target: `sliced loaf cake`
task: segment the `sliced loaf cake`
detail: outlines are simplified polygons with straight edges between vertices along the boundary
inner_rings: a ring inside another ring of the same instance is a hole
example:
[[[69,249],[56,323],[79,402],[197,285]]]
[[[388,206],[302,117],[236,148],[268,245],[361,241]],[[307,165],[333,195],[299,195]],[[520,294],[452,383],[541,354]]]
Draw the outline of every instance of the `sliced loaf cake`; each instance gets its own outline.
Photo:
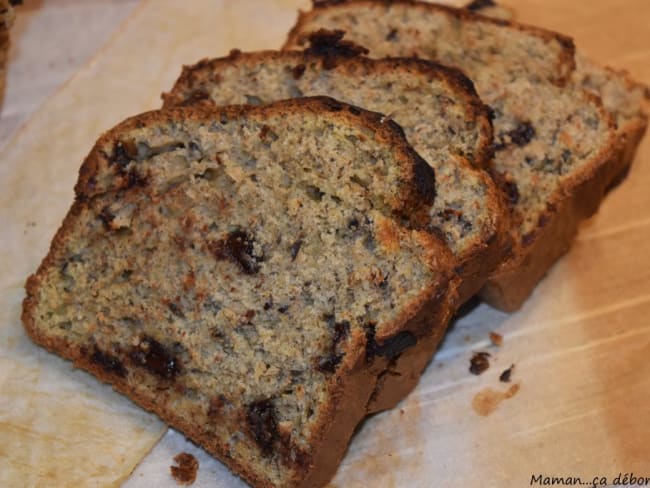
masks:
[[[648,101],[650,94],[648,87],[631,79],[628,73],[601,66],[578,53],[576,57],[577,65],[576,70],[573,75],[573,82],[578,86],[600,97],[604,106],[613,116],[617,124],[617,131],[620,138],[620,151],[612,168],[610,186],[614,185],[624,178],[628,171],[640,142],[645,133],[648,123]]]
[[[540,29],[476,15],[468,11],[413,1],[351,0],[347,2],[320,2],[311,11],[301,14],[286,43],[286,49],[303,46],[308,33],[322,28],[345,30],[348,38],[369,48],[371,56],[416,56],[434,60],[460,68],[474,81],[480,98],[492,108],[495,156],[492,169],[511,205],[513,224],[511,232],[515,243],[512,254],[489,280],[481,293],[482,297],[494,306],[509,311],[519,308],[548,269],[568,248],[580,221],[593,213],[597,208],[610,178],[617,144],[614,122],[596,97],[591,96],[569,84],[574,65],[574,49],[572,41],[564,36]]]
[[[617,133],[619,137],[619,151],[612,164],[612,178],[608,187],[616,186],[626,176],[639,144],[647,129],[650,92],[647,86],[632,79],[626,71],[621,71],[599,65],[579,52],[576,52],[576,68],[572,75],[572,81],[575,85],[600,97],[605,109],[612,114],[617,125]],[[502,6],[490,0],[475,0],[464,7],[469,10],[485,16],[508,20],[514,20],[515,16],[514,10]]]
[[[373,60],[362,56],[362,49],[340,40],[341,33],[321,32],[311,38],[311,47],[305,52],[284,52],[232,53],[229,57],[202,61],[193,66],[186,67],[171,92],[163,95],[166,107],[203,100],[219,105],[240,104],[262,104],[286,98],[316,95],[327,95],[346,102],[389,115],[400,124],[413,147],[436,170],[436,199],[430,210],[430,226],[443,236],[456,257],[456,269],[461,277],[459,305],[479,290],[504,257],[509,245],[505,205],[499,191],[487,173],[479,168],[489,166],[492,154],[492,131],[487,109],[477,97],[471,83],[458,71],[420,60],[406,59]],[[369,410],[375,411],[391,407],[415,386],[423,369],[438,345],[445,324],[434,324],[430,340],[408,350],[398,359],[382,381],[382,388],[373,397]]]
[[[28,281],[22,317],[28,334],[38,343],[85,368],[160,417],[228,465],[254,487],[315,487],[324,485],[333,474],[380,378],[394,356],[431,335],[429,322],[447,311],[455,291],[454,261],[448,248],[428,232],[407,229],[391,216],[413,212],[412,204],[431,205],[435,183],[432,171],[408,145],[399,130],[383,116],[323,98],[286,101],[262,107],[205,108],[189,107],[147,113],[125,121],[100,138],[80,169],[75,200],[38,271]]]

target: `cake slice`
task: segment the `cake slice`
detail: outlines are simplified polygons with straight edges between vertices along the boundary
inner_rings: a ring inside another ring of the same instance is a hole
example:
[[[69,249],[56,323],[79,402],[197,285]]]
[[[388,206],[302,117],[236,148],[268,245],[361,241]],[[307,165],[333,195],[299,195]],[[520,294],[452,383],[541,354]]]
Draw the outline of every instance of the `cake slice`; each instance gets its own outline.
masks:
[[[74,202],[39,269],[27,282],[22,321],[33,340],[89,371],[149,410],[217,457],[254,487],[316,487],[325,484],[334,472],[377,383],[393,357],[431,334],[429,322],[448,310],[457,284],[448,247],[429,233],[402,226],[406,214],[431,204],[435,185],[433,172],[408,145],[396,125],[382,116],[325,98],[284,101],[263,107],[189,107],[151,112],[126,120],[100,138],[81,167]]]
[[[582,55],[578,54],[576,58],[577,64],[576,70],[573,75],[573,82],[578,86],[600,97],[604,106],[613,116],[617,124],[617,132],[621,141],[619,153],[612,168],[610,186],[617,184],[625,177],[633,160],[638,146],[645,133],[648,122],[648,106],[649,92],[646,86],[633,80],[628,73],[601,66]]]
[[[461,69],[474,81],[479,97],[492,108],[495,152],[492,169],[511,205],[513,252],[488,281],[480,295],[491,305],[507,311],[519,308],[549,268],[569,247],[579,222],[596,211],[611,177],[618,143],[614,122],[598,99],[569,84],[574,65],[574,46],[569,38],[549,31],[476,15],[466,10],[413,1],[395,1],[351,0],[347,2],[319,2],[311,11],[301,14],[286,43],[286,49],[305,45],[307,33],[322,29],[343,29],[350,40],[368,47],[372,57],[395,56],[417,56],[438,61]]]
[[[300,13],[296,23],[289,33],[284,48],[297,48],[307,46],[309,33],[322,28],[344,30],[348,40],[368,48],[372,57],[394,56],[413,57],[434,60],[442,64],[460,68],[475,84],[492,71],[501,73],[504,79],[524,78],[538,80],[547,80],[560,84],[567,83],[575,67],[574,53],[575,49],[572,38],[548,30],[475,14],[470,10],[414,0],[317,0],[311,11]]]
[[[648,117],[648,98],[650,98],[648,87],[632,79],[628,73],[599,65],[577,51],[576,56],[576,68],[572,75],[572,81],[575,85],[600,97],[605,108],[613,117],[616,122],[620,145],[618,155],[614,158],[612,166],[612,179],[609,184],[609,188],[623,181],[633,161],[636,150],[647,129]],[[476,0],[463,7],[473,12],[490,17],[506,20],[514,20],[515,12],[511,9],[497,4],[491,0]]]
[[[166,107],[190,103],[200,100],[222,105],[245,103],[259,104],[287,98],[316,95],[325,95],[375,111],[389,114],[403,129],[408,140],[414,148],[435,170],[437,183],[435,200],[429,211],[431,227],[445,238],[456,259],[456,268],[461,279],[457,307],[478,291],[503,258],[509,243],[508,239],[505,203],[498,189],[483,168],[489,166],[492,155],[492,130],[487,109],[477,96],[470,81],[458,71],[421,60],[405,59],[373,60],[362,56],[363,49],[341,40],[341,32],[320,32],[310,38],[311,47],[305,52],[296,51],[244,53],[234,52],[228,57],[202,61],[193,66],[186,67],[170,93],[163,95]],[[422,341],[395,360],[390,372],[383,377],[381,391],[376,392],[369,407],[371,412],[392,407],[412,389],[441,339],[446,324],[435,324],[429,341]]]

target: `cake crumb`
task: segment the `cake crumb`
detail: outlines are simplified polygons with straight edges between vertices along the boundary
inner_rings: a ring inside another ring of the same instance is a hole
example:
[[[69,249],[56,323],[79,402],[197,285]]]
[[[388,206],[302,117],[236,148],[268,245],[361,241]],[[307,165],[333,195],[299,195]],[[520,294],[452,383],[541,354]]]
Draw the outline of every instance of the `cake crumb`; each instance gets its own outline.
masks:
[[[512,384],[506,391],[498,391],[488,387],[475,395],[472,402],[472,406],[477,415],[486,416],[494,412],[502,401],[513,397],[520,390],[520,383]]]
[[[514,368],[514,364],[512,364],[509,368],[503,371],[498,379],[502,382],[510,382],[512,372]]]
[[[490,332],[489,337],[492,344],[499,347],[502,345],[503,341],[503,337],[502,335],[495,332]]]
[[[470,365],[469,370],[472,374],[479,375],[488,369],[490,365],[489,362],[490,353],[486,352],[478,352],[473,355],[470,361]]]
[[[195,482],[199,465],[198,460],[191,454],[184,452],[175,456],[173,459],[177,466],[170,466],[171,473],[173,477],[179,485],[190,485]]]

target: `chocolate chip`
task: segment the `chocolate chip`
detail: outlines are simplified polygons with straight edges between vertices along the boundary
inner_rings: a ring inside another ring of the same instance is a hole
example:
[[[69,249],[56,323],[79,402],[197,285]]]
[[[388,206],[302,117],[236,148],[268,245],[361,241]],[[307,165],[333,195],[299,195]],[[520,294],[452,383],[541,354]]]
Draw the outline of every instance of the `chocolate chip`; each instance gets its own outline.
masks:
[[[265,302],[263,306],[263,309],[266,311],[270,310],[273,307],[272,302]]]
[[[201,146],[195,141],[190,141],[188,145],[188,148],[190,152],[197,153],[201,153]]]
[[[416,162],[413,171],[413,177],[416,188],[423,199],[423,203],[433,203],[436,195],[436,188],[435,173],[432,167],[414,151],[411,152],[415,156]]]
[[[501,186],[510,203],[514,205],[518,203],[520,196],[517,184],[513,181],[504,181]]]
[[[493,144],[493,150],[496,151],[500,151],[506,148],[507,144],[503,141],[503,139],[501,135],[497,136],[495,136]]]
[[[470,361],[470,366],[469,370],[472,374],[479,375],[488,369],[490,365],[488,359],[491,355],[487,352],[478,352],[473,355]]]
[[[343,105],[339,102],[338,101],[328,97],[321,97],[320,100],[325,107],[329,110],[333,112],[338,112],[343,110]]]
[[[241,230],[232,232],[224,239],[217,241],[209,241],[208,247],[217,260],[228,260],[238,265],[245,274],[253,275],[259,272],[260,268],[259,263],[263,261],[264,257],[255,254],[254,244],[255,242],[252,236]]]
[[[324,69],[328,70],[336,67],[338,58],[343,57],[347,58],[360,56],[368,53],[367,49],[347,40],[343,40],[345,32],[341,30],[331,30],[321,29],[308,35],[307,39],[311,45],[304,51],[309,55],[314,55],[322,57],[322,64]]]
[[[348,111],[354,115],[359,116],[361,113],[361,109],[358,108],[354,106],[349,106],[348,109]]]
[[[289,305],[283,305],[277,308],[278,312],[284,314],[289,309]]]
[[[251,436],[261,449],[263,455],[268,456],[272,454],[274,445],[279,438],[277,419],[277,413],[271,399],[262,399],[248,405],[247,410],[246,418]]]
[[[520,147],[522,147],[526,145],[535,137],[536,133],[535,129],[530,121],[524,121],[519,124],[516,128],[508,132],[508,134],[512,142],[513,143]]]
[[[346,338],[349,333],[350,327],[350,323],[346,320],[339,322],[334,322],[334,316],[328,314],[323,317],[331,328],[333,323],[334,332],[330,348],[330,350],[326,356],[319,357],[316,366],[319,371],[327,373],[332,373],[336,370],[336,366],[340,363],[344,355],[340,350],[339,352],[340,343]]]
[[[126,378],[127,372],[120,360],[116,357],[100,350],[96,345],[90,358],[90,361],[95,364],[101,366],[104,371],[122,378]]]
[[[389,31],[385,38],[386,41],[394,41],[397,39],[397,35],[398,33],[397,29],[394,28]]]
[[[113,151],[108,161],[109,165],[115,164],[122,168],[128,165],[132,161],[136,159],[138,155],[137,147],[133,140],[127,140],[123,141],[118,141],[113,148]]]
[[[182,310],[181,306],[176,303],[172,302],[168,303],[168,307],[172,313],[176,316],[180,318],[185,318],[185,316]]]
[[[290,250],[292,261],[295,260],[300,250],[303,243],[303,241],[299,239],[292,244]]]
[[[472,2],[465,6],[465,8],[471,11],[478,11],[485,8],[490,7],[496,6],[496,3],[492,0],[473,0]]]
[[[351,230],[357,230],[359,227],[359,222],[356,218],[352,218],[348,223],[348,228]]]
[[[342,4],[350,0],[312,0],[313,7],[316,8],[325,7],[331,5],[333,5]]]
[[[487,106],[488,116],[491,122],[499,118],[503,115],[502,111],[498,108],[496,108],[491,106]]]
[[[165,379],[173,379],[180,371],[180,365],[177,359],[169,352],[167,348],[157,341],[149,337],[145,336],[141,340],[138,346],[134,346],[131,350],[130,357],[136,365],[144,367],[153,373]]]
[[[255,317],[256,313],[254,310],[250,309],[244,313],[244,318],[248,325],[252,323],[252,319]]]
[[[298,64],[291,70],[294,80],[299,80],[303,75],[307,67],[303,64]]]
[[[369,326],[366,331],[367,344],[366,349],[366,355],[367,359],[371,359],[376,356],[384,357],[390,360],[398,356],[407,349],[416,345],[417,339],[410,331],[403,331],[392,337],[380,344],[375,340],[375,330],[374,326]]]
[[[336,367],[340,362],[343,356],[337,353],[336,355],[332,355],[321,357],[319,359],[316,366],[317,370],[318,370],[324,373],[335,373]]]
[[[126,174],[126,182],[123,188],[127,189],[135,187],[145,187],[148,182],[148,178],[137,171],[132,167]]]

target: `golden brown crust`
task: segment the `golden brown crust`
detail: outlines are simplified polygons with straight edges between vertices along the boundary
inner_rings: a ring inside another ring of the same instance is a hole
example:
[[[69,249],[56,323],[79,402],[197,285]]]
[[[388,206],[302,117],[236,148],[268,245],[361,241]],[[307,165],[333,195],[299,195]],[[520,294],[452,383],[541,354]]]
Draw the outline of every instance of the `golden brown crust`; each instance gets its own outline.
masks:
[[[626,176],[634,160],[636,152],[641,140],[644,136],[648,125],[648,117],[644,114],[640,114],[630,120],[624,125],[618,128],[618,132],[621,138],[618,156],[615,157],[612,166],[611,175],[609,179],[608,190],[619,184]]]
[[[460,21],[498,25],[525,32],[544,39],[547,43],[556,42],[561,46],[561,53],[556,66],[555,75],[550,80],[562,86],[568,81],[575,67],[575,46],[572,38],[556,32],[534,26],[526,25],[511,21],[480,15],[463,8],[457,8],[415,0],[334,0],[328,1],[315,1],[313,7],[309,12],[300,11],[297,21],[290,31],[284,45],[284,50],[300,45],[305,31],[304,26],[316,15],[320,12],[327,9],[344,9],[350,6],[363,5],[367,6],[387,4],[402,4],[414,9],[419,9],[424,12],[431,12],[442,13],[452,16]]]
[[[437,271],[437,280],[429,284],[394,323],[381,328],[381,333],[372,338],[378,344],[371,344],[369,338],[357,332],[353,338],[356,354],[346,354],[341,366],[329,381],[327,388],[332,399],[326,407],[326,412],[311,433],[315,443],[312,456],[304,460],[293,472],[293,481],[286,486],[300,487],[321,486],[333,476],[356,426],[366,413],[367,405],[379,377],[390,366],[388,355],[371,353],[381,342],[392,340],[391,334],[409,333],[417,335],[429,330],[428,314],[439,314],[439,307],[446,307],[448,297],[455,294],[456,280],[450,251],[432,236],[418,231],[398,230],[393,231],[387,233],[387,240],[411,239],[422,244],[426,263]],[[83,346],[48,334],[46,329],[39,327],[35,316],[40,285],[50,267],[55,266],[55,254],[63,247],[80,214],[89,203],[89,199],[105,190],[95,179],[106,163],[102,151],[119,143],[128,132],[145,124],[157,124],[171,121],[176,117],[191,117],[201,120],[218,120],[219,115],[242,115],[248,113],[260,113],[260,109],[236,107],[215,111],[193,108],[151,112],[129,119],[101,137],[83,164],[76,187],[77,197],[54,238],[49,252],[36,273],[29,278],[26,285],[27,295],[23,303],[22,319],[27,333],[35,342],[72,361],[79,367],[89,371],[184,433],[227,464],[251,484],[262,487],[275,486],[272,482],[257,475],[248,467],[230,457],[228,447],[219,443],[198,425],[179,411],[165,407],[165,400],[172,392],[165,380],[152,375],[144,369],[131,368],[126,376],[112,374],[91,360],[91,353]],[[381,121],[382,117],[356,109],[350,114],[347,105],[335,103],[336,117],[346,117],[351,124],[360,124],[370,128],[403,153],[404,162],[415,159],[399,132]],[[329,99],[318,98],[287,102],[279,102],[278,106],[296,110],[332,110]],[[156,399],[140,392],[131,386],[142,381],[159,385]]]
[[[509,312],[519,309],[555,261],[568,250],[581,222],[596,212],[612,179],[613,171],[620,153],[620,143],[615,131],[615,123],[610,114],[605,111],[599,98],[584,91],[586,97],[598,105],[601,118],[606,121],[610,128],[610,137],[608,143],[594,156],[589,164],[579,172],[570,176],[548,200],[546,209],[539,219],[539,224],[525,246],[519,243],[514,250],[511,257],[500,265],[487,282],[480,293],[481,298],[493,307]]]
[[[636,150],[647,129],[649,108],[650,90],[646,85],[633,79],[628,71],[614,69],[608,66],[600,66],[579,53],[576,57],[577,68],[573,75],[573,80],[576,85],[602,98],[603,104],[612,115],[618,123],[617,132],[619,136],[618,155],[614,158],[608,190],[616,186],[625,178],[633,161]]]

